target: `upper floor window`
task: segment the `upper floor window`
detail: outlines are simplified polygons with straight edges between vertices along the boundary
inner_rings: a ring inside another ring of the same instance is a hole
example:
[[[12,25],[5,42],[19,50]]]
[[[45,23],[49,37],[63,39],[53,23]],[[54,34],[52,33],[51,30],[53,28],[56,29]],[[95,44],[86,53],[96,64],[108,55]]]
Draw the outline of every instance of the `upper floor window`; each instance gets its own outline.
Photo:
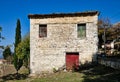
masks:
[[[47,25],[45,24],[40,24],[39,27],[39,37],[47,37]]]
[[[82,38],[86,37],[86,24],[78,24],[77,27],[77,36],[78,38]]]

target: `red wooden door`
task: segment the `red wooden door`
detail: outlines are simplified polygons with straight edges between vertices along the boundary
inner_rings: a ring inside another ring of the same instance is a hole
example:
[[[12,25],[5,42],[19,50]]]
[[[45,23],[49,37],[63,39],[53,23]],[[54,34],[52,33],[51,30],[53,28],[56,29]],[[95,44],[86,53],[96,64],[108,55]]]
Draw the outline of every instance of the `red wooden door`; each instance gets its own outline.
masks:
[[[66,53],[66,69],[69,70],[78,69],[79,65],[79,53]]]

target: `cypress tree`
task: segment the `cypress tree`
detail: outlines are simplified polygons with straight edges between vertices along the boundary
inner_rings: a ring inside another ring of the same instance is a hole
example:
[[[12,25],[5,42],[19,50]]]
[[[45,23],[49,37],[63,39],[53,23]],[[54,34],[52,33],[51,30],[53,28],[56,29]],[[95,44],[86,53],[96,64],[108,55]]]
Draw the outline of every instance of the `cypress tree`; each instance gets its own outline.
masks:
[[[18,70],[22,67],[23,63],[24,62],[20,59],[18,57],[16,53],[16,49],[18,45],[21,41],[21,26],[19,18],[17,21],[16,31],[15,38],[15,43],[14,47],[15,45],[14,52],[14,66],[17,72],[18,75]]]
[[[21,26],[19,18],[17,21],[16,33],[15,38],[15,50],[16,48],[21,41]]]

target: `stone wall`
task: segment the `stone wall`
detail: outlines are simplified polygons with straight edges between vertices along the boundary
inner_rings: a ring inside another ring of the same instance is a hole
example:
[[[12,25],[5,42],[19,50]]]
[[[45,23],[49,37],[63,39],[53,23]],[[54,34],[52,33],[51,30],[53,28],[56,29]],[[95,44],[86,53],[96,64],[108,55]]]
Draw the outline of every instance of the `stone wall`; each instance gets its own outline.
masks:
[[[98,41],[97,32],[97,19],[98,19],[97,15],[93,16],[77,17],[65,17],[53,18],[35,19],[30,19],[30,63],[31,73],[40,74],[38,73],[45,72],[52,72],[53,70],[53,68],[59,68],[66,65],[66,52],[79,52],[79,63],[82,64],[86,63],[87,62],[91,62],[94,60],[95,62],[95,55],[97,51],[97,45]],[[77,24],[81,24],[82,23],[86,23],[86,37],[84,38],[78,38],[77,35]],[[41,38],[39,38],[39,24],[47,24],[47,37]]]
[[[115,69],[120,69],[120,60],[118,59],[116,59],[112,58],[114,59],[108,58],[98,58],[98,63]]]
[[[4,65],[0,64],[0,77],[4,76],[3,75],[3,66]]]
[[[13,74],[17,72],[16,71],[14,65],[10,64],[0,64],[0,77],[5,76],[9,74]]]

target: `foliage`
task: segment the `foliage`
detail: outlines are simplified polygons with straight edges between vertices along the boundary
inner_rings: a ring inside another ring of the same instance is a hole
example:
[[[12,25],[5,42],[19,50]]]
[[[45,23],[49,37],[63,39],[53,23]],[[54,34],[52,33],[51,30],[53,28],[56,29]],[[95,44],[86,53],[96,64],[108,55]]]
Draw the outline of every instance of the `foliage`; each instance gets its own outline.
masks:
[[[53,72],[56,73],[58,72],[58,69],[54,68],[53,67]]]
[[[110,40],[111,40],[111,41],[115,39],[116,37],[113,38],[112,36],[117,35],[113,33],[115,33],[115,31],[112,24],[111,24],[109,19],[107,18],[103,18],[105,19],[99,19],[98,24],[98,33],[99,43],[99,47],[103,44],[104,40],[104,37],[105,37],[106,41],[105,39],[105,43]],[[104,32],[105,32],[105,36],[104,36]]]
[[[24,39],[20,42],[22,43],[19,43],[17,48],[16,49],[16,54],[18,58],[24,61],[24,65],[27,67],[29,67],[29,61],[30,49],[30,45],[29,47],[30,43],[29,35],[25,36]]]
[[[98,34],[99,42],[99,46],[100,48],[103,43],[105,41],[103,40],[104,30],[103,28],[99,28],[98,26]]]
[[[107,49],[106,47],[106,54],[110,56],[110,55],[113,56],[120,56],[120,46],[119,48],[120,45],[118,44],[120,41],[117,42],[118,39],[120,39],[120,23],[117,23],[112,25],[109,23],[108,22],[106,23],[107,20],[99,20],[98,23],[98,33],[99,43],[99,47],[100,49],[102,44],[103,46],[104,42],[104,31],[105,33],[105,44],[110,45],[111,42],[114,42],[114,49],[109,48]],[[112,53],[110,52],[113,51]]]
[[[18,55],[16,53],[16,49],[18,45],[21,41],[21,26],[19,18],[17,21],[16,31],[15,38],[15,43],[14,56],[14,65],[17,72],[18,74],[18,70],[22,67],[23,63],[23,60],[21,59],[19,59]]]
[[[23,60],[18,58],[18,56],[16,55],[14,55],[14,66],[17,72],[18,74],[18,72],[22,66],[23,64]]]
[[[104,19],[105,20],[101,19],[98,21],[98,32],[99,44],[102,44],[104,40],[103,41],[104,29],[106,34],[105,38],[106,36],[106,41],[110,40],[114,40],[118,38],[120,35],[120,23],[119,23],[112,25],[109,21],[111,20],[107,19],[106,20]],[[104,28],[105,26],[105,30]]]
[[[17,46],[21,41],[21,26],[19,18],[17,21],[16,33],[15,38],[15,50]]]
[[[10,47],[8,46],[4,49],[3,54],[3,58],[5,59],[9,59],[9,57],[10,57],[12,53]]]
[[[98,22],[98,34],[99,42],[99,46],[100,48],[104,41],[104,30],[106,35],[105,34],[105,38],[107,34],[108,36],[109,32],[107,32],[107,29],[111,27],[111,24],[109,19],[107,18],[103,18],[105,19],[99,19]]]

